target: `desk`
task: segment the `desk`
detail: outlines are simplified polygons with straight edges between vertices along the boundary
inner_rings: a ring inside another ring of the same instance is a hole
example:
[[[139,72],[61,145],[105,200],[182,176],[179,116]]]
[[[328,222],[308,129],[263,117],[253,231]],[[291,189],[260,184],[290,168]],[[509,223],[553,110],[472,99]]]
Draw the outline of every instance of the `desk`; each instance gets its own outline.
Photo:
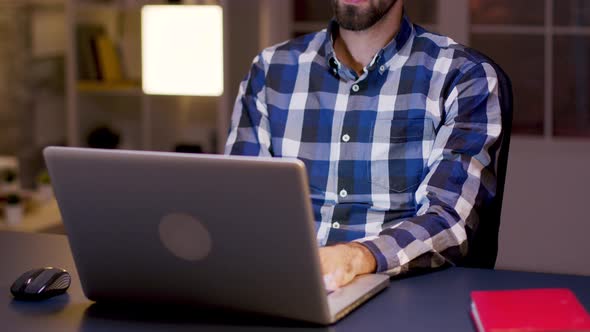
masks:
[[[235,314],[215,314],[200,312],[181,313],[173,315],[161,312],[145,312],[127,308],[117,311],[94,304],[84,297],[70,252],[66,237],[61,235],[0,232],[0,288],[3,293],[0,297],[0,325],[4,331],[40,331],[45,330],[68,331],[263,331],[281,331],[294,326],[295,330],[330,331],[475,331],[468,313],[470,301],[469,291],[479,289],[509,289],[543,287],[566,287],[572,289],[586,308],[590,308],[590,277],[459,268],[454,268],[419,276],[392,281],[390,287],[359,308],[337,324],[329,327],[315,327],[288,321]],[[57,297],[41,303],[26,303],[13,301],[9,293],[9,286],[19,274],[29,269],[49,265],[59,266],[70,271],[73,279],[68,295]]]

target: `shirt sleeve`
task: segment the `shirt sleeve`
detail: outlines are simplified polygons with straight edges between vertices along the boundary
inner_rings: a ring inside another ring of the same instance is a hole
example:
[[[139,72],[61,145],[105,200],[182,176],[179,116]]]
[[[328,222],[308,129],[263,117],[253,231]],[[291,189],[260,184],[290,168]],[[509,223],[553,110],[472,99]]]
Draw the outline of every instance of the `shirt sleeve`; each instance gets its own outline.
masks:
[[[270,128],[267,109],[265,101],[265,66],[263,60],[263,52],[255,57],[249,72],[245,79],[241,82],[236,100],[234,106],[228,138],[225,147],[225,154],[234,155],[261,156],[272,156],[271,149]]]
[[[467,234],[466,227],[477,228],[479,208],[493,199],[496,191],[496,158],[502,133],[497,73],[489,63],[471,64],[458,75],[445,101],[443,123],[436,135],[433,148],[427,162],[428,172],[415,193],[417,212],[415,216],[405,219],[391,227],[383,230],[377,237],[359,239],[375,256],[377,263],[377,271],[395,275],[417,270],[434,268],[446,265],[456,265],[467,253]]]

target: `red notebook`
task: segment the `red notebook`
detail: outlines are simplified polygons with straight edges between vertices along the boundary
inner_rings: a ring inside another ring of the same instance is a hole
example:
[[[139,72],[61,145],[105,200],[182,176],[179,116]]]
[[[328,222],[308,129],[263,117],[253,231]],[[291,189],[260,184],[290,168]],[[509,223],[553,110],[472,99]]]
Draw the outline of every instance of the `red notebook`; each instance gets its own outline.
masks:
[[[590,316],[570,289],[526,289],[524,290],[475,291],[471,293],[472,302],[471,307],[471,315],[479,332],[554,331],[585,331],[590,332]]]

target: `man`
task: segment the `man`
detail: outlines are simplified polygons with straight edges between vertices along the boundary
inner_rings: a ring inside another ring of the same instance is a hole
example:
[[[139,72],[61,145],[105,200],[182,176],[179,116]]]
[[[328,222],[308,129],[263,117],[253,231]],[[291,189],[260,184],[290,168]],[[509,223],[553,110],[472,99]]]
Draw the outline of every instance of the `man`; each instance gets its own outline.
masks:
[[[328,288],[336,288],[349,282],[358,274],[384,272],[394,275],[414,270],[457,264],[467,254],[468,231],[477,228],[479,208],[494,198],[496,186],[495,158],[502,134],[497,74],[486,58],[448,38],[430,33],[412,24],[404,14],[402,0],[332,0],[335,17],[327,29],[264,50],[255,58],[249,74],[242,84],[236,101],[226,153],[231,154],[298,158],[306,164],[309,179],[322,267]]]

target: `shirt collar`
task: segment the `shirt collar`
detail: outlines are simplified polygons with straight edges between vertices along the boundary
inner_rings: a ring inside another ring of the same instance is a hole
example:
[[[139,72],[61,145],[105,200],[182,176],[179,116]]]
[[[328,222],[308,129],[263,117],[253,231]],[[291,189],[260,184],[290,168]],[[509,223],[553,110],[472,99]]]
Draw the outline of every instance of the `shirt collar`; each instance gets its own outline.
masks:
[[[403,13],[399,31],[393,39],[375,55],[372,61],[367,67],[368,70],[372,70],[380,64],[388,63],[404,46],[412,34],[413,29],[413,25],[405,13]],[[335,54],[334,47],[334,35],[338,30],[339,26],[335,19],[332,19],[327,28],[326,40],[324,42],[324,50],[328,67],[336,75],[341,69],[341,65]]]

